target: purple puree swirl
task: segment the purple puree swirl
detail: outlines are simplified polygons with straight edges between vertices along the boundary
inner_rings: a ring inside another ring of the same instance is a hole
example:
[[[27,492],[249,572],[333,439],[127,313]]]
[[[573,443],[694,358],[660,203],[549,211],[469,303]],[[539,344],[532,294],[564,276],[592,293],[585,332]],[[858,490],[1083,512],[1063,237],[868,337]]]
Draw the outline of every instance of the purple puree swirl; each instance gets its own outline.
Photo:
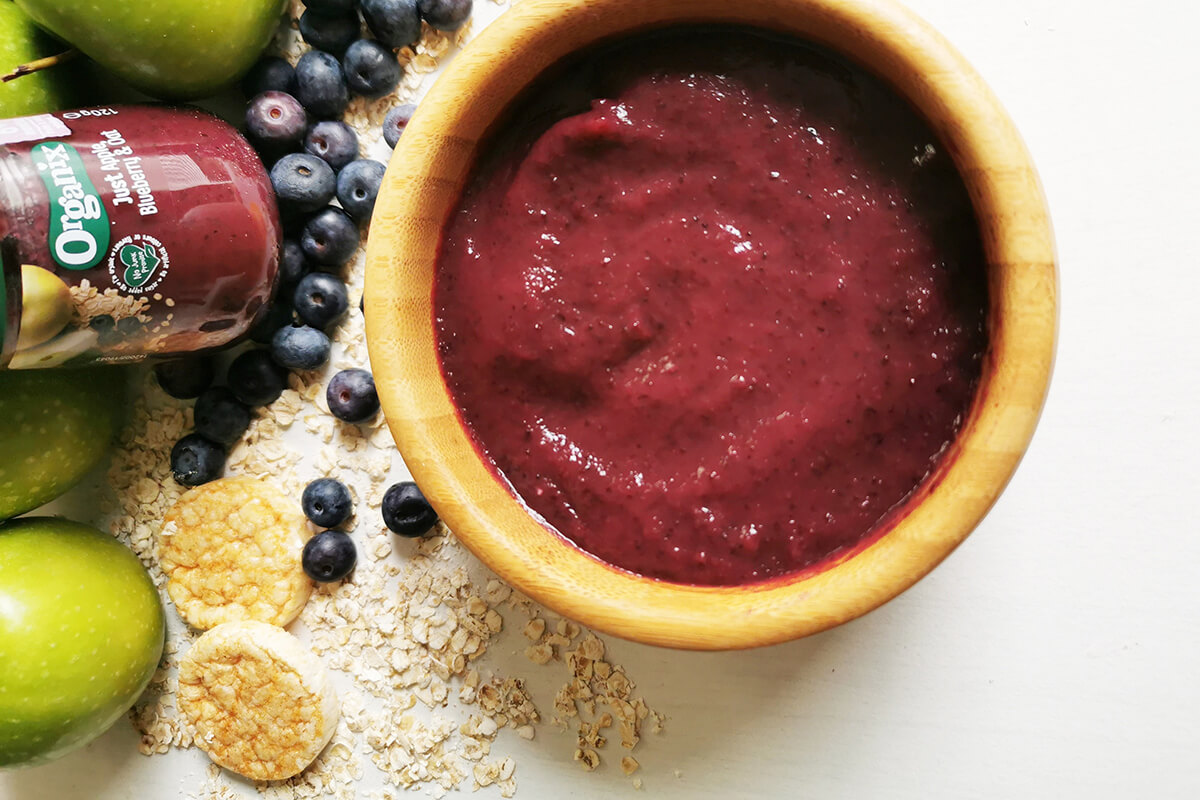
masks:
[[[447,227],[436,278],[435,311],[442,366],[455,403],[480,448],[528,506],[582,550],[625,570],[683,584],[748,584],[809,568],[861,544],[886,527],[885,517],[931,474],[971,405],[986,345],[987,272],[972,207],[954,165],[923,121],[891,89],[853,65],[816,48],[747,31],[683,30],[636,38],[572,62],[523,98],[489,146]]]

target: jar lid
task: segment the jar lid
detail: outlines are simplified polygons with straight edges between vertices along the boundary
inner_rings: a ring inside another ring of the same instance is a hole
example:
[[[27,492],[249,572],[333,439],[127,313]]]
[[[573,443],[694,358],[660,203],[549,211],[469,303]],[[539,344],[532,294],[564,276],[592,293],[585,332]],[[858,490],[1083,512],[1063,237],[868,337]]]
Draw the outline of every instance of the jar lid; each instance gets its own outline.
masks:
[[[0,241],[0,368],[6,367],[16,349],[22,305],[22,289],[20,257],[17,239],[10,235]]]

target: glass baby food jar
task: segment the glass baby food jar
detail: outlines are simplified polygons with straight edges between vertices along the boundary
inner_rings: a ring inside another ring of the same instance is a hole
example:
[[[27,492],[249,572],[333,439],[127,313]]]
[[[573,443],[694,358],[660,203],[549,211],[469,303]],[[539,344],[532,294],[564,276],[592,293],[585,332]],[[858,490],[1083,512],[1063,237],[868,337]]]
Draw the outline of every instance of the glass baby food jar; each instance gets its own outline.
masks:
[[[109,106],[0,121],[0,368],[27,368],[141,361],[150,356],[170,357],[228,345],[246,333],[270,301],[278,265],[281,227],[269,176],[252,148],[230,125],[199,109],[150,106]]]

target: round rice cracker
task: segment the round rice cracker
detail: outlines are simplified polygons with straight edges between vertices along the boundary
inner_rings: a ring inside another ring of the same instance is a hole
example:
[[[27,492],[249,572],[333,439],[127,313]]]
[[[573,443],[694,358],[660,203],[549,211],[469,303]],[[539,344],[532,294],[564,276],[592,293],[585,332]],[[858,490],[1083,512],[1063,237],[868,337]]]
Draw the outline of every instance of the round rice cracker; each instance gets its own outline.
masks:
[[[248,477],[230,477],[204,484],[183,494],[165,517],[158,541],[158,561],[168,579],[167,592],[182,618],[192,627],[204,631],[226,622],[253,620],[283,627],[297,617],[314,587],[301,566],[302,550],[312,532],[298,504],[270,482]]]
[[[338,697],[323,662],[291,634],[278,627],[254,621],[223,623],[200,636],[180,661],[177,705],[195,734],[194,743],[216,763],[254,781],[282,780],[300,773],[320,754],[335,732],[340,711]]]

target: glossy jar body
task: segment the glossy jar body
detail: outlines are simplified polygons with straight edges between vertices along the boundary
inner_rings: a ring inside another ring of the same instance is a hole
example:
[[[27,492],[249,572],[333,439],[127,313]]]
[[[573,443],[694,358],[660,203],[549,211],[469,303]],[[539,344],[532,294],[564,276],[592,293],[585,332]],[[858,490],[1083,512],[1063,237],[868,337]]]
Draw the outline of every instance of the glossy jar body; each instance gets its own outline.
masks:
[[[1,365],[18,368],[139,361],[149,356],[174,356],[226,346],[245,334],[270,300],[278,265],[281,227],[269,176],[249,144],[228,124],[196,108],[113,106],[0,121],[0,236],[3,271],[0,299],[4,319]]]

